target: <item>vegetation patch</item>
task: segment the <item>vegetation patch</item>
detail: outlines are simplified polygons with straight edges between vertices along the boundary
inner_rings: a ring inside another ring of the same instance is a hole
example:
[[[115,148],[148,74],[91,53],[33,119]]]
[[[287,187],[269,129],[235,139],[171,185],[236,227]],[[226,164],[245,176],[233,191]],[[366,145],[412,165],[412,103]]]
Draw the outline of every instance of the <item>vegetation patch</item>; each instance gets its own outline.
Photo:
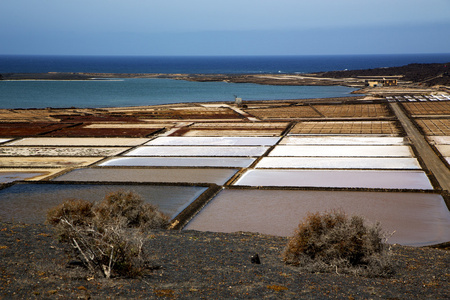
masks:
[[[308,272],[326,272],[347,273],[372,277],[377,276],[390,276],[393,272],[393,264],[391,258],[391,251],[381,230],[379,223],[372,225],[367,225],[362,217],[358,216],[349,217],[341,211],[333,211],[329,212],[309,214],[307,218],[300,224],[297,231],[289,241],[283,253],[283,259],[286,263],[301,267]]]
[[[102,202],[97,203],[81,200],[71,199],[50,210],[47,215],[47,222],[55,227],[57,235],[61,241],[69,243],[75,253],[89,269],[93,273],[101,273],[108,278],[112,276],[125,276],[134,277],[140,274],[145,269],[148,262],[147,257],[143,250],[143,245],[145,233],[152,229],[167,228],[169,221],[169,217],[160,212],[156,207],[143,201],[140,196],[131,192],[118,191],[107,195]]]

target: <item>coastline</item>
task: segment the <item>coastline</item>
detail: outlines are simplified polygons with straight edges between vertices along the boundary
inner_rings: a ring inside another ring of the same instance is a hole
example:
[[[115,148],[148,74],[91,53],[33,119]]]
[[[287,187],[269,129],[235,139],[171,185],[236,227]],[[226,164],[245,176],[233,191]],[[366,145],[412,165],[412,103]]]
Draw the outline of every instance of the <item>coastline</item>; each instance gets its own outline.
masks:
[[[266,85],[280,85],[303,86],[309,85],[314,86],[329,86],[338,85],[354,87],[357,86],[364,86],[364,80],[355,80],[326,78],[316,77],[312,75],[284,74],[184,74],[142,73],[88,73],[80,72],[78,73],[50,72],[48,73],[17,73],[3,74],[3,80],[7,81],[24,80],[56,80],[61,81],[90,80],[107,80],[131,78],[150,78],[169,79],[202,82],[221,82],[221,81],[233,83],[252,83]]]
[[[252,84],[283,86],[344,86],[358,89],[354,94],[362,94],[393,93],[411,93],[418,92],[429,93],[438,91],[449,92],[450,80],[450,73],[447,67],[450,63],[442,64],[412,64],[396,67],[356,70],[334,71],[305,74],[290,74],[286,73],[278,74],[269,73],[251,74],[192,74],[170,73],[104,73],[82,72],[58,72],[36,73],[6,73],[0,74],[0,80],[10,81],[19,80],[48,80],[67,81],[102,80],[116,80],[128,78],[150,78],[167,79],[202,82],[254,83]],[[371,89],[366,86],[368,78],[386,78],[397,78],[397,84],[388,91],[376,87]]]
[[[0,270],[0,296],[26,298],[71,298],[82,297],[94,299],[115,298],[258,298],[374,298],[447,299],[449,267],[448,242],[440,245],[441,249],[392,245],[394,257],[398,264],[396,273],[390,278],[370,278],[334,273],[307,273],[299,268],[283,264],[280,254],[288,238],[247,232],[218,233],[189,230],[154,231],[144,245],[151,256],[149,267],[141,278],[116,278],[112,280],[91,277],[78,260],[66,257],[67,248],[52,238],[53,230],[45,224],[29,224],[0,220]],[[78,152],[76,158],[62,143],[68,143],[72,149],[76,140],[86,149],[107,148],[101,141],[123,138],[151,140],[155,137],[264,136],[284,136],[289,132],[296,134],[346,136],[374,135],[410,139],[390,108],[390,100],[377,95],[405,94],[404,98],[394,100],[405,109],[417,128],[423,136],[443,135],[423,132],[427,127],[418,123],[448,116],[441,105],[448,107],[449,101],[410,102],[405,93],[429,94],[444,88],[439,86],[428,88],[416,83],[403,83],[399,86],[366,89],[373,96],[295,100],[276,100],[244,102],[245,107],[237,107],[231,102],[175,104],[147,106],[82,109],[73,108],[61,109],[1,109],[0,114],[4,141],[0,141],[9,154],[4,157],[2,170],[6,172],[22,172],[39,171],[38,166],[49,172],[45,177],[23,180],[22,185],[37,180],[44,184],[77,168],[122,170],[122,167],[100,166]],[[188,80],[258,80],[282,84],[283,80],[293,83],[300,75],[205,75],[171,74],[171,79]],[[410,191],[423,195],[442,194],[448,208],[449,202],[426,163],[422,167],[433,182],[434,190],[393,190],[399,194]],[[18,145],[7,144],[30,138],[41,141],[28,149],[45,148],[47,152],[37,157],[23,156],[24,150]],[[140,78],[166,78],[167,74],[126,74],[123,76],[158,76]],[[87,79],[98,78],[98,73],[69,73],[74,78],[83,74]],[[382,189],[349,189],[353,192],[390,192]],[[250,257],[257,252],[261,258],[261,265],[252,264]],[[316,191],[346,192],[345,188],[340,189],[325,187]],[[338,126],[323,126],[331,122],[349,125],[335,132]],[[281,187],[280,190],[309,190],[304,187]],[[273,188],[254,187],[249,190],[270,192]],[[154,170],[174,170],[173,166],[154,168]],[[48,78],[67,73],[45,73]],[[426,105],[429,109],[415,108],[416,103]],[[118,74],[103,74],[106,80]],[[61,157],[52,157],[56,147]],[[439,153],[431,141],[432,152]],[[372,124],[366,128],[353,125]],[[415,152],[422,162],[424,155]],[[147,168],[137,166],[130,169],[138,170]],[[77,183],[61,181],[60,185]],[[2,185],[5,190],[14,183]],[[50,144],[50,140],[58,140],[58,144]],[[416,142],[411,142],[417,152]],[[107,185],[113,181],[102,180]]]

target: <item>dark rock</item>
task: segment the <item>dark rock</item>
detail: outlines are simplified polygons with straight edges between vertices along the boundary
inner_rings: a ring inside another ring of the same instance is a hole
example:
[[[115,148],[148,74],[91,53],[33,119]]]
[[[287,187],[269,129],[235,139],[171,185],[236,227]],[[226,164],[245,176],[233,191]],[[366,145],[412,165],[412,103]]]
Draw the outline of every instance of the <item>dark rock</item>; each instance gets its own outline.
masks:
[[[251,259],[251,263],[256,264],[261,264],[260,259],[258,254],[256,254],[252,256]]]

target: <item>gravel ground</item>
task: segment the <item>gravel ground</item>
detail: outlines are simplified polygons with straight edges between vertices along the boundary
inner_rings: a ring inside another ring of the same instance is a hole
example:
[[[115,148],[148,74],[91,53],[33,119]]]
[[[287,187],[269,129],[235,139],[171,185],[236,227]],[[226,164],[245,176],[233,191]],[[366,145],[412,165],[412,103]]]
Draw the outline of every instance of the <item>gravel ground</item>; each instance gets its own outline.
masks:
[[[108,280],[100,277],[92,278],[84,268],[67,255],[68,248],[53,238],[52,229],[44,225],[30,225],[7,223],[0,223],[0,299],[78,299],[119,299],[126,298],[209,299],[213,298],[222,299],[279,299],[326,299],[330,298],[349,299],[449,299],[450,291],[450,256],[448,250],[393,246],[393,254],[397,264],[396,273],[389,278],[375,278],[359,277],[334,273],[306,273],[297,267],[285,265],[282,261],[280,254],[287,242],[286,238],[246,233],[229,234],[191,231],[156,231],[151,233],[145,246],[151,257],[152,267],[140,279],[116,278]],[[253,264],[250,257],[256,253],[260,256],[261,264]]]

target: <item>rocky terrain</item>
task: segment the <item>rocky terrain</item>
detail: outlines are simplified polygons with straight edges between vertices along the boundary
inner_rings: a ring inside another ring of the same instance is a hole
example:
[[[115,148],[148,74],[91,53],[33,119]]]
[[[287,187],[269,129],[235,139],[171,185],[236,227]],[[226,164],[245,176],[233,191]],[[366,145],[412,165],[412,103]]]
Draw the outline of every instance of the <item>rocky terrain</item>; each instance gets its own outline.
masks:
[[[150,234],[144,246],[151,258],[148,268],[141,277],[107,279],[100,276],[92,276],[78,258],[67,256],[68,247],[54,239],[52,229],[44,225],[33,225],[0,223],[0,299],[187,299],[390,299],[448,299],[450,257],[447,250],[439,249],[393,246],[393,254],[396,265],[395,274],[387,278],[371,278],[339,273],[339,269],[332,273],[308,273],[300,268],[284,264],[280,255],[287,243],[287,238],[240,232],[231,234],[191,231],[155,231]],[[252,263],[251,256],[259,254],[260,264]]]
[[[440,64],[436,63],[432,64],[409,64],[405,66],[397,67],[358,70],[336,71],[319,73],[316,75],[324,78],[348,78],[362,76],[397,76],[401,75],[403,81],[410,81],[414,83],[421,83],[426,86],[443,85],[450,85],[450,62]]]
[[[164,74],[142,73],[138,74],[122,73],[60,73],[56,72],[42,73],[8,73],[0,74],[0,79],[7,80],[83,80],[121,78],[166,78],[201,82],[216,81],[222,81],[236,83],[251,83],[273,85],[317,85],[321,86],[342,85],[356,87],[361,87],[365,85],[365,80],[358,77],[377,76],[399,76],[405,82],[419,83],[424,86],[446,85],[450,85],[450,80],[449,63],[433,64],[411,64],[399,67],[382,68],[362,70],[352,70],[340,71],[320,72],[313,74]]]

